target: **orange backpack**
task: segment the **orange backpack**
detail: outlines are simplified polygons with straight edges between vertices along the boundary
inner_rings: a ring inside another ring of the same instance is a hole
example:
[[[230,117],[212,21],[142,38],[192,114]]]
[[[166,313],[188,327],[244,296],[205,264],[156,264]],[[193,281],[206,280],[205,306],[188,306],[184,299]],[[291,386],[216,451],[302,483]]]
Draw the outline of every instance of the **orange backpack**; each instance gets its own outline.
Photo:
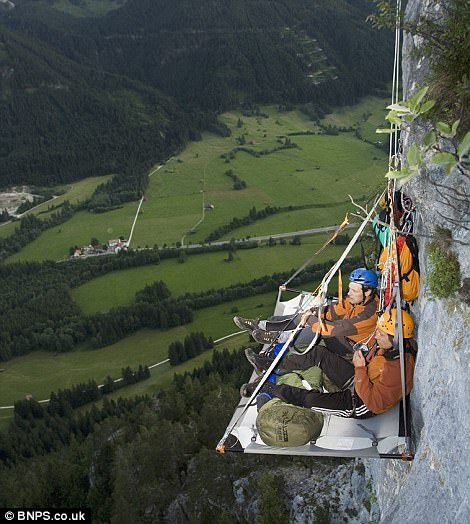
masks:
[[[415,238],[410,235],[398,236],[397,244],[400,269],[400,280],[401,284],[400,288],[401,296],[405,301],[412,302],[417,298],[419,293],[420,274],[417,244]],[[385,305],[388,305],[392,296],[392,291],[395,274],[395,263],[392,262],[384,293]],[[384,270],[389,254],[390,247],[394,250],[394,246],[387,246],[383,250],[379,258],[378,267],[380,271]]]

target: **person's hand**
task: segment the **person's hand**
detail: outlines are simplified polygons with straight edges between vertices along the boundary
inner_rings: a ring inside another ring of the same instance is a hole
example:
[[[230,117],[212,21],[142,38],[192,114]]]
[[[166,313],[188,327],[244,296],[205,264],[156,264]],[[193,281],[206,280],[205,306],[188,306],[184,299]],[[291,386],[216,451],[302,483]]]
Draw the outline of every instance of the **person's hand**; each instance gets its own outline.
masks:
[[[355,368],[361,367],[365,367],[366,363],[364,356],[360,350],[356,350],[354,353],[353,357],[352,362]]]

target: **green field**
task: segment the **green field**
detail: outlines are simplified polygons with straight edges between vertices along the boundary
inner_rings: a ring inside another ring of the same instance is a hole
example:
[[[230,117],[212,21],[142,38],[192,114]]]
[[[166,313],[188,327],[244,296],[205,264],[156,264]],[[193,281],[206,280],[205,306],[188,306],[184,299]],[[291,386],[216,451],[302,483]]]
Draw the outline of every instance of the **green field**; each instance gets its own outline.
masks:
[[[246,345],[250,340],[247,334],[240,334],[217,345],[214,349],[208,350],[200,355],[189,360],[177,366],[171,366],[168,362],[152,369],[150,378],[144,381],[137,383],[118,390],[106,396],[107,399],[131,398],[137,395],[151,395],[161,389],[169,386],[173,382],[174,374],[183,374],[187,371],[189,372],[201,366],[207,361],[211,360],[213,351],[226,348],[230,350],[236,350],[242,345]],[[0,410],[0,432],[6,430],[12,417],[13,409],[7,409],[5,410]],[[146,334],[148,338],[155,337],[155,333],[151,331]],[[87,410],[91,408],[91,404],[88,404],[79,409]],[[258,313],[263,310],[256,307],[254,312]],[[99,401],[95,403],[99,407],[103,401]],[[49,397],[49,393],[44,394],[44,399]],[[41,390],[46,390],[41,383],[40,386]],[[20,386],[21,396],[24,389]],[[72,378],[72,384],[77,383]],[[83,380],[89,380],[86,376]],[[39,396],[35,397],[40,400]],[[247,309],[247,313],[251,312]],[[120,373],[119,369],[116,373]],[[0,398],[0,406],[2,402]]]
[[[228,257],[226,251],[189,256],[183,265],[175,259],[166,260],[159,264],[117,271],[99,277],[72,290],[72,297],[86,314],[91,314],[133,302],[137,291],[157,280],[163,280],[167,285],[175,297],[188,292],[197,292],[212,288],[220,288],[241,282],[247,282],[253,279],[276,272],[293,270],[297,268],[315,252],[324,242],[327,237],[323,235],[302,238],[302,245],[298,246],[287,245],[270,247],[266,246],[248,250],[238,250],[235,255],[235,260],[229,264],[223,260]],[[345,246],[330,246],[316,259],[317,263],[336,258],[342,251]]]
[[[333,226],[341,223],[347,212],[351,211],[351,202],[334,205],[330,208],[308,209],[283,212],[255,222],[250,225],[238,228],[234,231],[223,235],[219,240],[229,240],[235,236],[241,238],[264,236],[267,234],[285,233],[326,226]]]
[[[389,127],[385,120],[387,112],[386,107],[390,102],[390,100],[371,96],[363,98],[360,103],[353,106],[348,106],[336,108],[333,113],[327,115],[321,122],[324,125],[334,125],[338,127],[353,127],[357,128],[365,139],[372,142],[380,141],[384,141],[384,135],[380,135],[375,132],[377,128]]]
[[[280,214],[227,234],[226,238],[242,238],[249,235],[272,234],[337,224],[351,207],[344,203],[350,194],[357,199],[373,194],[382,183],[386,156],[382,151],[348,133],[336,135],[305,135],[289,137],[300,147],[282,150],[258,158],[239,151],[228,164],[221,156],[237,146],[236,139],[243,134],[248,148],[257,151],[278,147],[286,135],[293,132],[318,132],[317,126],[298,110],[280,113],[274,106],[261,108],[270,117],[246,117],[236,112],[224,113],[220,118],[232,129],[232,137],[222,138],[205,132],[202,141],[190,143],[180,155],[171,159],[150,177],[150,181],[132,239],[132,248],[167,244],[171,245],[184,239],[185,244],[201,242],[215,229],[230,222],[233,218],[246,216],[253,206],[259,210],[269,205],[280,206],[314,204],[332,204],[327,213],[323,208]],[[51,259],[60,260],[67,256],[70,246],[88,244],[92,236],[104,241],[122,235],[127,238],[138,203],[129,203],[118,209],[102,214],[78,213],[69,221],[43,233],[39,238],[8,259],[9,262]],[[328,116],[332,123],[348,125],[365,116],[363,127],[382,117],[383,100],[369,97],[358,106]],[[98,182],[94,178],[73,185],[67,196],[61,198],[83,199],[90,194]],[[234,191],[232,180],[223,173],[230,170],[247,183],[246,189]],[[192,232],[202,216],[203,202],[214,207],[206,211],[204,221]],[[15,225],[6,225],[0,233],[6,234]],[[239,118],[243,121],[241,127],[237,126]]]
[[[279,113],[275,107],[261,108],[270,118],[241,116],[242,126],[236,127],[240,113],[230,112],[219,117],[232,129],[232,137],[224,138],[205,133],[202,141],[190,143],[181,154],[170,160],[150,177],[150,182],[134,233],[133,247],[173,244],[185,237],[185,243],[201,241],[215,229],[247,214],[254,205],[259,210],[268,205],[332,204],[330,207],[280,213],[229,233],[225,238],[267,235],[338,224],[351,206],[345,202],[350,194],[357,199],[372,194],[382,184],[386,161],[384,152],[346,132],[335,136],[317,135],[291,136],[299,148],[282,150],[259,158],[240,152],[228,163],[220,156],[237,146],[236,138],[244,133],[247,147],[257,151],[279,146],[278,140],[289,133],[301,131],[318,132],[318,127],[298,111]],[[233,309],[237,307],[240,315],[250,317],[263,317],[272,313],[275,297],[274,293],[248,298],[197,311],[193,323],[168,330],[142,330],[108,347],[96,351],[85,345],[70,353],[58,354],[37,351],[1,364],[0,405],[9,405],[16,399],[32,393],[36,399],[48,398],[51,391],[91,379],[101,383],[109,373],[118,378],[122,367],[156,363],[166,358],[168,344],[192,331],[201,331],[216,338],[237,330],[232,323]],[[303,237],[301,246],[282,245],[237,251],[233,262],[225,263],[226,251],[189,256],[184,264],[172,259],[159,264],[114,272],[95,279],[71,291],[73,298],[87,315],[134,302],[136,292],[156,280],[164,280],[174,296],[244,282],[275,272],[294,270],[313,254],[330,235]],[[45,232],[7,261],[63,259],[71,246],[87,244],[93,236],[103,241],[123,235],[127,238],[138,204],[134,202],[104,214],[78,212],[68,221]],[[357,106],[340,110],[326,117],[322,123],[359,128],[364,138],[376,141],[375,128],[381,126],[384,101],[370,97]],[[149,380],[116,392],[115,397],[151,392],[170,383],[174,373],[199,366],[211,353],[210,351],[174,369],[167,364],[154,369]],[[70,187],[63,199],[85,199],[104,178],[99,178],[80,182]],[[337,258],[345,246],[330,246],[313,263]],[[241,191],[232,190],[232,180],[223,173],[230,169],[248,185]],[[202,217],[203,201],[215,207],[205,212],[205,219],[192,235],[187,233]],[[246,335],[227,344],[233,348],[247,341]],[[0,427],[4,427],[7,414],[0,411]]]
[[[101,384],[108,374],[118,379],[123,367],[130,366],[134,368],[141,364],[153,365],[167,358],[167,351],[169,343],[176,340],[182,340],[189,332],[200,331],[216,339],[239,330],[232,322],[233,313],[232,308],[237,307],[240,315],[248,317],[264,317],[272,314],[276,298],[275,292],[242,299],[229,303],[196,311],[193,323],[163,331],[144,329],[114,344],[98,350],[83,347],[73,352],[57,354],[46,352],[33,352],[25,356],[16,358],[1,364],[2,370],[0,384],[0,406],[9,405],[28,394],[32,394],[38,400],[48,398],[52,391],[92,379]],[[152,379],[137,386],[146,388],[150,384],[157,386],[158,381],[154,381],[154,374],[161,375],[167,381],[173,377],[173,373],[199,365],[195,361],[191,360],[178,367],[164,366],[152,372]],[[240,344],[247,342],[247,337],[243,335],[237,339]],[[200,355],[200,359],[205,360],[208,356]]]
[[[131,202],[124,205],[119,209],[97,214],[84,211],[77,212],[72,218],[64,223],[43,232],[37,239],[25,246],[22,250],[8,258],[6,262],[53,260],[61,260],[69,256],[69,248],[75,245],[79,246],[88,245],[93,236],[104,242],[122,235],[127,238],[138,206],[138,202]]]
[[[206,134],[201,142],[192,143],[178,156],[173,158],[151,178],[145,201],[134,233],[133,246],[173,244],[186,235],[185,242],[201,242],[215,229],[229,222],[232,218],[245,216],[253,206],[260,209],[269,205],[279,206],[344,202],[349,192],[356,198],[370,194],[382,183],[386,154],[371,145],[359,140],[351,133],[343,133],[336,136],[322,135],[292,136],[291,140],[300,148],[287,149],[257,158],[241,151],[228,163],[220,156],[237,146],[236,138],[244,133],[247,147],[255,151],[279,147],[278,140],[291,132],[316,131],[316,125],[298,110],[280,114],[274,107],[265,107],[261,110],[270,117],[247,117],[235,112],[223,114],[220,118],[231,128],[232,136],[227,138]],[[258,234],[272,234],[337,223],[342,219],[348,206],[344,205],[331,207],[326,214],[324,209],[312,209],[307,213],[291,214],[288,220],[284,217],[271,218],[248,228],[232,232],[227,238]],[[247,183],[247,188],[239,191],[232,189],[232,180],[223,173],[230,170]],[[202,217],[203,197],[205,205],[212,204],[214,208],[206,211],[204,220],[192,234],[187,234]],[[239,117],[243,123],[242,128],[236,127]],[[370,101],[366,106],[373,109]]]
[[[90,177],[66,186],[59,188],[64,191],[64,194],[58,196],[54,199],[46,202],[25,213],[27,215],[32,214],[41,219],[48,218],[55,210],[49,211],[47,210],[52,206],[58,206],[67,200],[72,204],[77,204],[91,197],[97,186],[106,182],[113,176],[108,174],[107,176],[97,177]],[[18,224],[14,222],[3,225],[0,226],[0,237],[6,237],[13,233]]]
[[[206,362],[211,361],[214,350],[222,350],[226,348],[232,351],[238,350],[242,345],[246,345],[250,343],[250,339],[247,334],[240,334],[219,344],[213,349],[208,350],[201,354],[177,366],[171,366],[168,362],[151,370],[151,377],[144,381],[131,385],[107,395],[107,399],[131,398],[137,395],[152,395],[159,390],[170,386],[173,382],[175,374],[184,374],[200,367]],[[82,409],[90,409],[90,403]],[[99,405],[103,402],[100,400],[96,405]],[[0,431],[1,429],[1,415],[0,417]],[[255,343],[251,339],[251,345]]]

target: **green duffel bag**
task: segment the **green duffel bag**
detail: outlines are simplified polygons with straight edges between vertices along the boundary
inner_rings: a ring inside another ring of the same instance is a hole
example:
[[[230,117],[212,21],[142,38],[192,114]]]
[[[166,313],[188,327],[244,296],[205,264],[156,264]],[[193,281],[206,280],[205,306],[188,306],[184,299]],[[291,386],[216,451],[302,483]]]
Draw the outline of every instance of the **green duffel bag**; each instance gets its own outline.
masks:
[[[309,409],[288,404],[278,398],[274,398],[261,407],[257,417],[256,424],[258,432],[262,440],[266,445],[278,447],[295,447],[304,445],[317,438],[321,433],[324,416]],[[285,384],[306,389],[305,380],[310,385],[311,389],[319,390],[322,385],[322,373],[319,367],[313,367],[307,370],[297,371],[278,377],[276,384]]]

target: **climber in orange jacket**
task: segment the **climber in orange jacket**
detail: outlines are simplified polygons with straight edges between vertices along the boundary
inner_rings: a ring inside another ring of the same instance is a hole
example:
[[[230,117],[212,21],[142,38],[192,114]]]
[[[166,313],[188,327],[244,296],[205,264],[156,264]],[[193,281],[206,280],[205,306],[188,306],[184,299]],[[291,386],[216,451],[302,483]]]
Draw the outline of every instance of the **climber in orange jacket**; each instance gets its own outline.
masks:
[[[342,356],[352,356],[354,343],[364,342],[371,337],[376,327],[378,302],[376,295],[376,289],[378,285],[378,277],[375,271],[362,268],[358,268],[351,272],[349,279],[349,290],[347,296],[336,304],[331,304],[323,314],[321,327],[318,323],[318,315],[310,310],[301,315],[289,316],[274,316],[265,321],[245,319],[240,317],[234,317],[235,324],[242,329],[249,330],[256,341],[265,344],[284,343],[292,330],[300,324],[306,326],[298,332],[293,345],[298,348],[309,346],[318,330],[324,344],[331,351]]]
[[[337,392],[329,393],[307,390],[286,385],[276,385],[267,381],[260,392],[279,398],[288,403],[309,408],[315,411],[342,417],[367,418],[387,411],[396,405],[402,398],[400,364],[398,350],[394,348],[393,338],[395,333],[396,317],[396,309],[385,313],[379,318],[375,334],[376,343],[365,357],[361,350],[356,350],[351,363],[321,346],[316,346],[305,355],[289,355],[280,363],[280,372],[307,369],[317,365],[341,390]],[[405,355],[406,395],[411,391],[414,366],[414,345],[412,340],[414,325],[411,315],[404,310],[402,314],[403,334],[405,341]],[[257,355],[253,358],[258,369],[267,370],[274,359],[269,356]],[[245,386],[246,395],[250,396],[257,382]]]

